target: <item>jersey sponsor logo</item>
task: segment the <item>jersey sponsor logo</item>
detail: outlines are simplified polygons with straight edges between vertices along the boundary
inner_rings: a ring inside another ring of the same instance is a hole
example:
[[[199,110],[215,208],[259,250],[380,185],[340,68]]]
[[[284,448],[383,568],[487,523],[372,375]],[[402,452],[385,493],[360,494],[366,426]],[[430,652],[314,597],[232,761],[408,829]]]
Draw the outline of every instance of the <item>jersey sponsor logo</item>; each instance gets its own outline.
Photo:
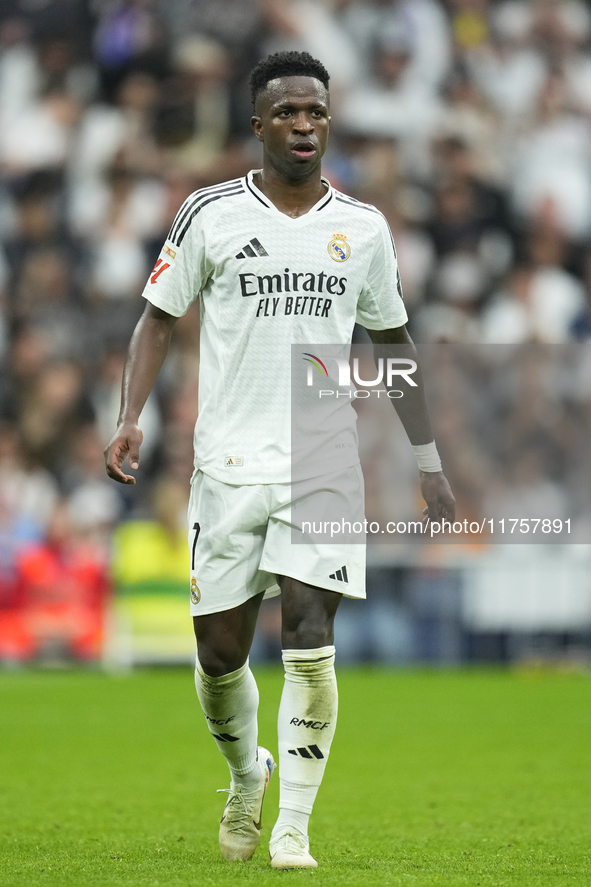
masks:
[[[160,257],[156,263],[151,273],[150,278],[150,283],[155,284],[162,273],[170,267],[170,263],[164,262]]]
[[[300,747],[293,749],[288,749],[288,753],[295,756],[300,756],[306,759],[314,759],[320,760],[325,757],[317,745],[311,745],[307,747]]]
[[[239,274],[240,288],[242,297],[270,295],[288,293],[317,293],[341,296],[346,292],[347,277],[339,278],[335,275],[329,275],[323,271],[317,274],[310,272],[294,272],[285,267],[283,274],[257,275],[251,272],[243,272]]]
[[[335,571],[335,573],[329,575],[329,579],[330,578],[337,581],[343,582],[348,584],[348,577],[346,564],[339,569]]]
[[[242,467],[244,463],[243,456],[226,456],[224,459],[224,467]]]
[[[323,299],[322,297],[310,296],[299,296],[295,297],[287,296],[282,304],[280,297],[264,298],[259,300],[255,317],[274,317],[280,314],[287,316],[292,315],[303,315],[319,317],[328,317],[328,313],[333,303],[332,299]]]
[[[176,251],[166,245],[165,244],[162,251],[171,257],[172,259],[176,258]]]
[[[317,274],[312,272],[294,272],[285,267],[283,274],[258,275],[251,272],[239,273],[240,288],[242,297],[267,296],[259,299],[255,317],[274,317],[280,315],[327,317],[334,300],[325,295],[340,296],[346,292],[347,278],[330,275],[323,271]],[[324,296],[310,295],[313,293],[322,293]]]
[[[295,717],[290,720],[290,725],[299,726],[315,730],[322,730],[330,726],[330,722],[315,721],[302,719]]]
[[[347,241],[347,236],[340,232],[333,234],[333,238],[328,245],[328,252],[332,259],[337,262],[343,262],[347,260],[351,253],[351,248]]]
[[[199,587],[198,587],[196,578],[192,576],[191,583],[191,587],[190,596],[192,604],[198,604],[201,597],[201,593]]]
[[[235,258],[240,259],[262,257],[268,257],[268,253],[257,238],[252,238],[242,249],[239,253],[236,254]]]

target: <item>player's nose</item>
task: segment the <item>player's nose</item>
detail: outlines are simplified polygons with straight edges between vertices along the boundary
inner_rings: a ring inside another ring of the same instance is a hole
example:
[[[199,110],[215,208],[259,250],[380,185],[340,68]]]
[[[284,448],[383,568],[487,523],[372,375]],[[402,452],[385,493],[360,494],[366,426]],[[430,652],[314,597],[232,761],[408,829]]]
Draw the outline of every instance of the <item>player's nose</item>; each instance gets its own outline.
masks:
[[[294,116],[293,129],[300,134],[307,134],[313,131],[314,127],[311,118],[306,113],[302,112]]]

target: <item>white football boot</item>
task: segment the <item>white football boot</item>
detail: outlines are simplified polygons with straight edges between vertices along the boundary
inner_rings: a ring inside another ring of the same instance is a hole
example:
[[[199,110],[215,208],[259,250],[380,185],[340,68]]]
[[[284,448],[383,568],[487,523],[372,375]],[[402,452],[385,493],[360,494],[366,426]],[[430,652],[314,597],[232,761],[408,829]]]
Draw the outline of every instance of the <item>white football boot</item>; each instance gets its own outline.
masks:
[[[219,830],[219,844],[222,857],[230,861],[247,861],[252,857],[260,841],[262,821],[262,806],[268,784],[276,767],[273,757],[267,749],[259,746],[257,750],[257,764],[261,769],[261,779],[259,787],[248,791],[240,784],[236,784],[233,788],[220,790],[228,793],[229,797],[224,809]]]
[[[281,869],[316,868],[319,863],[310,855],[308,838],[295,831],[288,831],[284,830],[279,835],[272,837],[269,847],[270,863],[272,868]]]

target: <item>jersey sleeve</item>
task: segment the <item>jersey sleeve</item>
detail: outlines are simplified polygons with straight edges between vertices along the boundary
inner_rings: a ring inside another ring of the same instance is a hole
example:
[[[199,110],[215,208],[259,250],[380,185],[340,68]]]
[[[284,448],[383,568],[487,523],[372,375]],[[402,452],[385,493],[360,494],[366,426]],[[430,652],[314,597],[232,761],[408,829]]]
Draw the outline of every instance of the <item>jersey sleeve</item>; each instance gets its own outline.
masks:
[[[177,215],[155,265],[151,272],[143,292],[143,297],[162,310],[176,317],[182,316],[199,295],[211,273],[207,258],[204,225],[201,218],[191,218],[192,197],[189,197],[181,207]]]
[[[395,249],[391,231],[385,219],[381,215],[377,216],[378,226],[375,236],[374,249],[366,281],[360,295],[357,307],[356,322],[365,327],[376,330],[397,328],[405,324],[408,319],[402,296],[402,290]]]

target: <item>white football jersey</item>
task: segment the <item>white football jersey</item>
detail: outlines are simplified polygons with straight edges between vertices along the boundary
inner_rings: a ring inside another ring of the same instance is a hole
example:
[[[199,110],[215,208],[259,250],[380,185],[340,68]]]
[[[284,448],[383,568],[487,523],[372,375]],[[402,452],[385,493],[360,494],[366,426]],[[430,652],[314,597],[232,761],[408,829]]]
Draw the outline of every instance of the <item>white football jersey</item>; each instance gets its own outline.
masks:
[[[245,177],[197,191],[188,197],[180,209],[144,291],[145,298],[169,314],[180,317],[198,297],[201,315],[199,414],[195,430],[195,466],[221,482],[240,484],[281,483],[291,481],[291,346],[299,344],[350,344],[355,321],[370,329],[397,328],[406,322],[394,245],[388,223],[377,209],[338,192],[323,179],[328,191],[307,214],[294,219],[280,212],[254,184],[252,171]],[[358,463],[357,449],[348,445],[335,449],[331,471]],[[344,417],[355,437],[354,410],[343,402]]]

